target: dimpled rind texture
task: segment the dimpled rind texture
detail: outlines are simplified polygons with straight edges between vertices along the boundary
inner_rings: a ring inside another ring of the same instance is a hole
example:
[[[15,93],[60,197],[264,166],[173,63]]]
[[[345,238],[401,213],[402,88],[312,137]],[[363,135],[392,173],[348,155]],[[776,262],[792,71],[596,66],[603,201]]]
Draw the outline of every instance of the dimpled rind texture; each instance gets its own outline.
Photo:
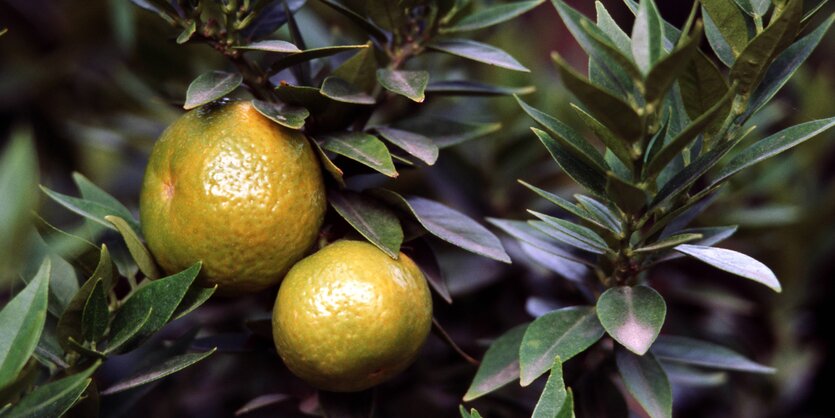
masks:
[[[204,286],[218,285],[219,294],[232,295],[255,292],[277,284],[293,264],[300,259],[316,239],[324,217],[326,202],[323,180],[316,155],[302,133],[280,126],[258,113],[248,101],[229,101],[207,105],[187,113],[166,129],[153,148],[143,182],[140,198],[140,214],[142,230],[150,250],[161,267],[170,274],[183,270],[198,261],[204,261],[198,283]]]
[[[297,263],[285,277],[277,296],[272,319],[274,341],[281,357],[292,372],[315,387],[328,391],[345,392],[364,390],[385,381],[408,367],[416,357],[431,328],[432,320],[432,300],[425,278],[415,263],[401,252],[396,261],[368,242],[352,241],[338,241]]]

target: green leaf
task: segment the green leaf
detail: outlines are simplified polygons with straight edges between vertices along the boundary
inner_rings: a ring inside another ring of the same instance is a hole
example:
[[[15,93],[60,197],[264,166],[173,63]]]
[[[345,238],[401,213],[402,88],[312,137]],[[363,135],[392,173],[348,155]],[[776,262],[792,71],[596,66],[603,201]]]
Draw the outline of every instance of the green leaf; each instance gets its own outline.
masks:
[[[227,95],[233,91],[242,83],[243,79],[241,75],[237,73],[231,73],[220,71],[210,71],[197,77],[189,86],[187,90],[185,103],[183,108],[187,110],[193,109],[221,98]]]
[[[769,66],[777,55],[781,53],[794,39],[799,29],[803,10],[803,0],[789,0],[779,15],[772,18],[768,27],[754,38],[741,53],[731,69],[730,74],[730,80],[738,82],[738,91],[744,95],[749,94],[760,82]]]
[[[319,92],[324,96],[336,101],[340,102],[364,105],[372,105],[376,102],[373,97],[356,87],[352,86],[349,82],[333,76],[329,76],[324,81]]]
[[[366,239],[391,257],[397,260],[404,235],[399,220],[392,211],[372,198],[347,190],[340,191],[334,190],[328,190],[328,200],[337,212],[341,216]]]
[[[530,71],[506,52],[493,46],[471,40],[463,39],[446,39],[432,42],[427,45],[427,49],[438,51],[495,66],[516,71],[526,72]]]
[[[43,186],[40,186],[41,190],[48,196],[56,202],[73,212],[104,226],[115,230],[115,227],[104,219],[105,216],[114,214],[112,208],[103,205],[89,200],[76,198],[55,192]]]
[[[614,287],[609,289],[601,295],[597,302],[597,312],[600,322],[612,338],[631,351],[639,355],[644,355],[657,337],[664,323],[666,312],[666,305],[663,298],[654,289],[641,285],[632,287],[626,286]]]
[[[641,187],[623,179],[612,171],[607,173],[606,193],[615,203],[621,210],[628,214],[638,214],[643,210],[647,202],[647,194],[645,189]]]
[[[145,323],[131,339],[131,341],[138,341],[146,338],[160,329],[169,321],[171,317],[200,271],[202,264],[198,262],[184,271],[167,277],[152,281],[138,288],[128,298],[116,314],[112,322],[111,331],[114,340],[120,340],[120,336],[134,329],[135,325],[143,321],[146,317],[150,308],[154,310]],[[111,344],[107,351],[116,350]]]
[[[338,184],[341,187],[346,187],[346,185],[343,177],[344,173],[338,166],[336,166],[317,141],[311,140],[310,142],[315,150],[323,167]]]
[[[738,154],[718,173],[711,186],[721,183],[740,171],[802,143],[835,126],[835,117],[824,119],[804,123],[787,128],[755,143],[744,149]]]
[[[248,45],[240,46],[234,46],[235,49],[249,50],[253,50],[278,53],[297,53],[302,51],[297,46],[289,42],[278,40],[263,40],[254,42]]]
[[[102,189],[97,186],[81,174],[75,171],[72,175],[73,179],[79,190],[82,198],[99,204],[110,209],[113,215],[123,218],[138,235],[140,229],[139,224],[129,209],[115,198]]]
[[[745,15],[743,13],[732,0],[702,0],[703,14],[709,15],[711,20],[715,25],[721,35],[722,40],[728,45],[734,57],[739,57],[749,41],[749,30]]]
[[[34,351],[40,337],[45,324],[47,313],[49,279],[51,268],[51,261],[46,257],[37,273],[31,281],[0,310],[0,366],[0,388],[13,381],[20,372]]]
[[[107,297],[104,289],[103,278],[97,278],[95,284],[87,299],[82,313],[81,332],[85,341],[95,342],[99,341],[106,331],[109,321],[109,311]]]
[[[570,397],[570,395],[566,389],[563,377],[561,358],[557,357],[550,368],[550,374],[544,388],[536,405],[531,418],[571,418],[573,414],[573,406]]]
[[[616,353],[616,361],[619,372],[627,389],[650,418],[672,418],[672,391],[666,374],[658,362],[651,353],[642,356],[638,356],[620,348]]]
[[[695,119],[706,112],[723,98],[729,90],[727,82],[722,74],[716,66],[709,58],[699,51],[689,63],[687,67],[680,77],[679,82],[682,100],[687,114],[691,119]]]
[[[503,4],[501,3],[481,8],[475,12],[461,19],[452,26],[448,27],[442,27],[439,32],[442,33],[451,33],[476,30],[486,28],[510,20],[523,14],[542,4],[545,0],[533,0],[531,1],[519,1]]]
[[[627,169],[630,173],[634,170],[633,159],[633,153],[630,149],[629,144],[625,142],[614,134],[611,130],[584,110],[571,102],[570,106],[585,124],[604,144],[608,150],[612,152]],[[607,161],[607,166],[610,166]]]
[[[160,277],[159,271],[149,251],[136,234],[129,226],[125,220],[117,216],[108,215],[104,217],[108,222],[112,223],[121,234],[132,257],[142,273],[151,279],[156,279]]]
[[[212,295],[216,292],[218,286],[216,283],[213,287],[207,288],[191,286],[173,314],[171,321],[181,318],[193,311],[209,300]]]
[[[605,196],[605,186],[606,180],[603,174],[597,169],[587,164],[578,158],[573,156],[561,143],[555,140],[545,132],[535,128],[531,128],[563,171],[576,182],[585,187],[593,193],[600,196]]]
[[[306,63],[314,59],[322,58],[348,51],[370,47],[366,44],[360,45],[351,45],[329,46],[320,48],[308,49],[300,52],[289,54],[275,61],[269,68],[268,73],[274,74],[298,64]]]
[[[556,62],[562,80],[566,88],[583,103],[594,117],[612,130],[617,135],[624,140],[631,143],[637,140],[641,135],[642,122],[633,108],[628,104],[619,98],[591,83],[568,66],[558,54],[554,53],[551,58]]]
[[[187,353],[170,358],[156,364],[149,368],[143,370],[139,373],[116,383],[100,393],[103,395],[110,395],[138,387],[155,381],[176,373],[201,361],[213,354],[216,350],[216,347],[208,351],[199,353]]]
[[[702,14],[705,30],[706,37],[713,51],[718,59],[727,67],[732,67],[736,60],[736,56],[733,51],[732,48],[725,39],[717,25],[702,6]]]
[[[684,244],[675,247],[675,250],[722,270],[763,284],[770,288],[776,292],[781,292],[781,286],[778,280],[774,274],[767,266],[747,255],[731,250],[713,247]]]
[[[729,105],[735,95],[734,89],[730,89],[722,98],[703,114],[696,119],[681,132],[667,143],[655,156],[646,167],[644,175],[649,179],[653,179],[689,145],[713,122],[718,119],[725,119],[729,110]]]
[[[430,82],[425,89],[426,92],[435,95],[472,96],[494,96],[517,95],[523,95],[533,93],[536,89],[532,86],[517,87],[499,86],[469,80],[446,80],[444,81]]]
[[[11,132],[11,139],[8,145],[3,147],[3,152],[0,156],[0,194],[4,202],[0,205],[0,285],[6,285],[6,277],[14,277],[19,263],[22,259],[24,248],[21,244],[29,230],[31,213],[37,204],[37,194],[32,192],[38,184],[38,163],[31,130],[17,128]]]
[[[609,168],[602,155],[584,138],[578,133],[568,126],[551,116],[529,105],[516,96],[517,101],[522,108],[531,118],[553,134],[564,148],[570,150],[571,154],[581,160],[587,165],[594,168],[601,173],[605,173]]]
[[[645,98],[648,103],[659,103],[669,91],[675,80],[682,76],[691,64],[697,52],[702,35],[702,26],[697,24],[693,34],[688,37],[684,44],[679,46],[653,66],[648,73],[645,89]]]
[[[428,232],[449,243],[474,253],[505,263],[510,263],[510,259],[496,236],[484,227],[465,215],[440,203],[417,196],[405,198],[391,191],[385,191],[381,193],[385,198],[394,202],[413,214],[417,220]]]
[[[737,5],[742,9],[748,14],[753,17],[763,17],[767,13],[770,8],[771,4],[771,0],[736,0]]]
[[[638,66],[644,74],[650,73],[651,68],[660,60],[664,50],[662,20],[658,10],[653,0],[640,0],[638,12],[636,16],[631,35],[632,43],[631,47],[633,56]]]
[[[429,165],[433,165],[437,160],[439,153],[439,149],[431,139],[423,135],[409,131],[388,127],[375,127],[374,130],[384,139],[395,145],[401,149],[423,161]]]
[[[760,84],[752,95],[745,117],[746,118],[758,111],[773,98],[776,93],[785,85],[802,63],[806,60],[822,39],[835,20],[834,14],[813,31],[784,50],[767,69]]]
[[[107,343],[107,347],[103,354],[107,355],[118,352],[126,344],[134,338],[144,327],[150,321],[153,314],[153,308],[149,307],[144,313],[140,314],[134,322],[121,329],[111,331],[112,336]],[[69,341],[73,341],[71,336]]]
[[[539,317],[528,326],[521,343],[519,354],[521,385],[526,387],[551,368],[555,361],[566,361],[587,349],[602,337],[604,330],[597,318],[594,307],[578,306],[556,310]]]
[[[98,361],[85,370],[61,379],[36,388],[8,411],[3,418],[44,417],[59,417],[64,415],[79,399],[91,382],[91,376],[101,364]]]
[[[197,27],[197,23],[195,20],[191,20],[189,25],[179,34],[175,42],[179,45],[183,44],[189,41],[196,31]]]
[[[376,71],[377,80],[381,86],[387,90],[408,98],[416,102],[421,103],[425,100],[425,92],[429,79],[429,73],[426,71],[417,71],[395,70],[381,68]]]
[[[718,369],[770,374],[775,372],[775,369],[752,361],[738,353],[727,348],[704,341],[683,337],[665,335],[659,337],[651,349],[654,356],[660,360]]]
[[[493,342],[482,360],[470,386],[463,398],[464,401],[470,401],[494,391],[515,380],[519,377],[519,349],[528,324],[524,324],[513,327]]]
[[[622,221],[619,215],[615,214],[612,210],[602,203],[590,197],[579,194],[575,194],[575,197],[585,210],[607,228],[618,236],[622,236]]]
[[[386,32],[374,23],[361,15],[337,2],[332,0],[319,0],[323,3],[327,5],[343,15],[347,17],[361,28],[367,33],[379,41],[383,41],[388,38]]]
[[[368,47],[360,50],[350,58],[344,62],[330,74],[345,81],[367,93],[372,94],[377,84],[376,77],[377,61],[375,55],[375,50],[369,41]]]
[[[443,149],[491,134],[501,129],[501,123],[482,123],[464,122],[441,117],[429,117],[403,121],[396,124],[395,127],[422,134],[432,139],[439,149]]]
[[[258,100],[252,100],[252,104],[255,109],[264,116],[280,125],[291,129],[300,130],[304,127],[305,121],[310,115],[309,111],[303,107],[291,106]]]
[[[657,241],[645,246],[643,246],[634,250],[635,253],[650,253],[668,249],[676,246],[680,244],[696,241],[702,239],[704,235],[697,233],[680,233]]]
[[[551,256],[554,256],[570,262],[566,268],[560,270],[569,271],[570,277],[582,277],[588,272],[586,268],[582,263],[585,261],[573,254],[567,251],[562,247],[558,245],[549,237],[524,221],[517,221],[492,218],[486,218],[488,222],[501,229],[505,232],[523,243],[527,243]]]
[[[84,336],[81,331],[83,324],[83,313],[88,300],[99,280],[103,282],[103,289],[107,294],[114,285],[114,270],[112,261],[106,245],[102,244],[98,263],[95,270],[89,279],[83,284],[79,290],[70,301],[60,318],[57,325],[57,332],[58,341],[63,348],[68,351],[73,348],[68,344],[68,340],[72,338],[77,341],[84,341]]]
[[[623,54],[631,56],[631,40],[627,34],[621,29],[606,9],[602,2],[598,1],[595,1],[595,7],[597,15],[597,25],[601,30]]]
[[[546,224],[534,223],[532,225],[553,238],[558,240],[564,243],[583,250],[598,254],[604,254],[610,251],[605,241],[596,233],[590,229],[559,218],[552,217],[532,210],[527,211],[542,220]]]
[[[606,226],[599,220],[582,207],[578,206],[571,202],[557,195],[544,190],[519,179],[519,183],[536,193],[550,202],[556,205],[568,213],[602,228],[606,230]]]
[[[320,137],[322,148],[351,159],[363,164],[389,177],[397,177],[398,175],[391,158],[391,156],[385,144],[377,138],[371,135],[360,132],[342,132],[334,134],[324,135]]]

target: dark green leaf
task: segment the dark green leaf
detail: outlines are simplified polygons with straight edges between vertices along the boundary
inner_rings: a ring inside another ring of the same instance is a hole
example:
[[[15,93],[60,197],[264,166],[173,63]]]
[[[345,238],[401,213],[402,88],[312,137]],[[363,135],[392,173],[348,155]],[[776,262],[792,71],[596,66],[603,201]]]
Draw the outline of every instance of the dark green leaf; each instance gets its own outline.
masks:
[[[172,321],[180,318],[188,314],[199,307],[204,303],[216,292],[218,286],[217,284],[210,288],[206,288],[194,286],[190,287],[175,311],[172,315]]]
[[[376,102],[373,97],[346,81],[331,75],[324,80],[320,90],[321,94],[333,100],[340,102],[365,105],[372,105]]]
[[[741,53],[731,69],[730,74],[730,80],[738,82],[738,91],[743,95],[748,94],[756,88],[771,63],[794,39],[799,29],[803,10],[803,0],[789,0],[779,15],[772,18],[768,27],[754,38]]]
[[[240,32],[247,39],[258,39],[263,38],[272,34],[287,22],[290,14],[294,13],[304,5],[307,0],[286,0],[287,8],[284,7],[284,1],[274,1],[266,4],[260,3],[264,6],[259,8],[257,16]]]
[[[533,86],[517,87],[499,86],[468,80],[448,80],[444,81],[430,82],[425,91],[432,94],[437,95],[472,96],[492,96],[515,95],[523,95],[532,93],[536,90]]]
[[[616,361],[619,372],[627,389],[650,418],[672,418],[672,394],[670,385],[666,374],[658,362],[650,352],[642,356],[638,356],[625,350],[619,349],[616,353]]]
[[[737,5],[742,9],[748,14],[753,17],[763,17],[768,11],[771,5],[771,0],[736,0]]]
[[[734,57],[738,57],[747,46],[749,39],[749,30],[745,15],[737,6],[733,0],[702,0],[703,14],[709,15],[711,20],[715,25],[721,35],[721,39],[728,45]]]
[[[693,34],[687,37],[683,45],[680,45],[651,68],[648,74],[645,89],[645,98],[648,103],[659,103],[664,97],[673,84],[687,69],[691,64],[697,52],[702,35],[702,26],[698,23]]]
[[[522,221],[505,220],[494,218],[487,218],[487,221],[494,225],[523,243],[527,243],[536,248],[547,253],[548,255],[558,257],[562,259],[570,261],[568,268],[560,270],[571,272],[567,276],[575,278],[584,276],[587,272],[586,266],[579,264],[585,261],[569,252],[559,245],[558,245],[548,236],[536,229],[526,222]]]
[[[606,126],[584,110],[575,104],[571,103],[570,105],[575,112],[583,121],[588,128],[606,145],[607,149],[611,151],[627,169],[631,173],[634,168],[633,163],[633,157],[637,158],[630,149],[630,145],[617,136]],[[612,165],[607,163],[607,167]]]
[[[835,20],[835,15],[833,15],[812,32],[790,46],[778,56],[766,71],[761,83],[752,95],[745,118],[760,110],[763,106],[769,102],[814,50]]]
[[[251,50],[279,53],[297,53],[302,51],[297,46],[289,42],[278,40],[262,40],[243,46],[235,46],[236,49]]]
[[[43,192],[52,199],[66,208],[73,212],[107,227],[115,230],[115,227],[104,219],[105,216],[114,214],[112,208],[103,205],[89,200],[76,198],[55,192],[43,186],[40,186]]]
[[[379,84],[387,90],[397,94],[401,95],[419,103],[423,102],[425,98],[425,92],[429,79],[429,73],[426,71],[417,71],[393,70],[381,68],[376,73]]]
[[[24,289],[12,298],[0,311],[0,367],[0,388],[13,381],[20,372],[34,351],[42,332],[46,320],[47,312],[49,278],[51,269],[51,261],[46,257],[37,273]]]
[[[569,405],[569,395],[566,389],[563,377],[561,359],[557,356],[550,367],[550,374],[545,386],[535,407],[531,418],[571,418],[573,414],[573,405]]]
[[[44,385],[37,388],[27,395],[6,414],[4,414],[4,418],[43,417],[60,417],[76,403],[87,388],[91,381],[90,377],[99,366],[101,362],[97,362],[83,371]]]
[[[348,51],[357,49],[368,48],[367,44],[349,45],[331,46],[319,48],[309,49],[300,52],[289,54],[275,61],[269,69],[269,73],[273,74],[298,64],[306,63],[314,59],[322,58]]]
[[[284,55],[283,59],[276,60],[268,71],[268,74],[274,74],[285,68],[290,68],[291,72],[301,85],[311,85],[311,70],[310,59],[304,59],[290,63],[287,67],[279,68],[274,65],[279,62],[288,57]],[[285,16],[288,30],[291,39],[301,50],[306,50],[307,48],[293,11],[287,0],[283,0],[279,3],[274,5],[282,8]],[[302,53],[292,54],[294,55],[303,54]]]
[[[236,89],[242,83],[243,79],[241,75],[237,73],[231,73],[220,71],[211,71],[198,76],[189,86],[186,95],[186,100],[183,108],[189,110],[211,102],[227,95]]]
[[[131,339],[131,341],[141,340],[153,334],[168,322],[175,310],[183,299],[187,291],[197,276],[202,264],[198,262],[184,271],[167,277],[152,281],[138,288],[124,303],[116,314],[111,326],[112,330],[113,340],[119,340],[120,336],[133,330],[135,326],[146,318],[149,309],[154,309],[145,323]],[[107,348],[110,352],[116,348],[112,346]]]
[[[389,177],[397,177],[398,175],[391,158],[391,156],[385,144],[377,138],[371,135],[361,132],[343,132],[319,137],[323,149],[336,153],[361,163]]]
[[[215,352],[216,348],[206,352],[198,353],[189,353],[176,356],[154,365],[153,367],[143,370],[140,373],[118,382],[101,392],[102,395],[110,395],[134,388],[161,379],[184,369],[203,360]]]
[[[584,351],[601,338],[604,333],[593,307],[582,307],[578,306],[553,311],[538,318],[529,325],[520,345],[519,357],[521,381],[521,386],[527,386],[551,368],[555,361],[566,361]]]
[[[827,130],[835,125],[835,117],[818,120],[804,123],[790,127],[757,142],[744,149],[738,154],[718,173],[711,186],[721,183],[738,172],[755,164],[776,155],[808,140]]]
[[[367,43],[368,47],[360,50],[350,58],[344,62],[330,74],[345,81],[367,93],[372,94],[377,84],[376,79],[377,60],[375,54],[375,49],[371,47],[371,43]]]
[[[695,241],[703,238],[702,234],[694,233],[683,233],[681,234],[677,234],[660,240],[653,243],[634,250],[635,253],[649,253],[664,250],[681,244]]]
[[[660,59],[664,50],[662,20],[657,8],[653,0],[643,0],[640,2],[631,35],[632,43],[631,47],[633,56],[638,66],[644,74],[649,73],[651,69]]]
[[[136,234],[129,226],[125,220],[117,216],[108,215],[104,217],[108,222],[112,223],[121,234],[132,257],[142,273],[151,279],[155,279],[160,276],[159,271],[149,251]]]
[[[623,179],[619,176],[612,172],[607,173],[606,193],[615,203],[621,210],[629,214],[637,214],[641,212],[646,205],[647,201],[647,194],[645,189],[641,187]]]
[[[575,197],[582,206],[591,215],[598,221],[604,225],[612,232],[618,236],[622,236],[622,221],[619,215],[615,214],[611,209],[602,203],[590,197],[579,194],[576,194]]]
[[[557,139],[564,148],[570,150],[571,154],[584,162],[585,164],[594,168],[602,174],[609,168],[603,157],[588,141],[575,131],[555,118],[529,105],[516,96],[517,101],[525,112],[538,123],[555,135]]]
[[[688,116],[693,120],[706,112],[727,94],[729,87],[724,77],[717,67],[709,58],[699,51],[694,57],[680,77],[679,82],[682,100]]]
[[[474,253],[505,263],[510,263],[510,259],[496,236],[484,227],[465,215],[440,203],[420,197],[412,197],[406,198],[386,190],[385,195],[388,199],[392,199],[412,213],[421,225],[429,232],[439,238],[454,245]]]
[[[628,142],[634,142],[640,137],[642,122],[633,108],[622,100],[597,86],[593,85],[566,64],[558,54],[552,54],[553,59],[557,65],[562,80],[567,89],[579,99],[580,99],[594,117],[602,122],[621,138]]]
[[[605,196],[605,186],[606,180],[604,175],[597,169],[590,166],[581,160],[575,157],[562,145],[545,132],[535,128],[530,128],[545,146],[551,155],[565,173],[574,180],[594,193],[600,196]]]
[[[404,121],[397,124],[395,127],[422,134],[432,139],[440,149],[446,148],[491,134],[501,129],[501,123],[479,123],[465,122],[439,117],[430,117]]]
[[[529,72],[529,70],[506,52],[493,46],[470,40],[464,39],[448,39],[435,41],[427,45],[428,49],[434,50],[492,65],[516,71]]]
[[[302,129],[309,114],[308,110],[302,107],[284,105],[276,103],[257,100],[252,100],[252,104],[255,109],[264,116],[282,126],[292,129],[298,130]]]
[[[706,37],[713,51],[718,59],[727,67],[732,67],[737,59],[731,47],[725,39],[717,25],[702,6],[702,14],[705,30]]]
[[[72,175],[73,179],[79,190],[82,198],[102,205],[110,209],[112,214],[120,217],[125,220],[132,229],[138,234],[140,229],[139,224],[131,212],[122,203],[102,189],[97,186],[81,174],[75,171]]]
[[[153,308],[149,307],[146,312],[137,316],[137,320],[125,327],[111,332],[113,335],[108,342],[106,350],[104,352],[105,355],[118,352],[122,347],[133,339],[145,326],[151,319],[153,312]],[[69,341],[73,341],[71,336]]]
[[[367,33],[379,41],[387,40],[387,35],[385,31],[368,19],[333,0],[319,0],[350,19]]]
[[[587,251],[598,254],[604,254],[610,251],[605,241],[600,236],[590,229],[559,218],[552,217],[535,211],[529,210],[530,213],[542,220],[546,224],[536,223],[532,223],[533,226],[550,236],[568,245]]]
[[[644,174],[646,178],[653,179],[677,156],[686,148],[714,121],[720,118],[725,119],[729,106],[736,92],[732,89],[727,92],[725,96],[716,103],[703,114],[696,119],[681,132],[667,143],[655,156],[646,167]]]
[[[713,247],[683,244],[675,247],[675,250],[713,266],[717,268],[736,275],[764,284],[776,292],[781,292],[781,286],[778,280],[774,274],[767,266],[747,255],[731,250]]]
[[[358,193],[346,190],[342,191],[328,190],[328,200],[337,212],[341,216],[365,238],[391,257],[396,259],[400,251],[400,247],[403,240],[403,232],[399,220],[392,211],[372,198],[364,196]]]
[[[311,140],[310,142],[315,150],[323,167],[339,185],[339,186],[344,188],[346,185],[343,177],[344,173],[339,167],[335,165],[322,148],[316,140]]]
[[[89,279],[84,283],[76,294],[72,298],[58,321],[57,330],[58,343],[66,350],[72,349],[68,344],[69,337],[77,341],[84,341],[84,336],[81,331],[83,322],[83,312],[93,290],[99,280],[102,280],[104,293],[110,292],[114,284],[114,270],[112,261],[107,247],[103,244],[101,247],[98,264],[95,270]]]
[[[606,9],[602,2],[596,0],[595,5],[597,16],[597,25],[601,30],[623,54],[631,56],[631,40],[627,34],[621,29]]]
[[[387,127],[375,127],[374,129],[379,135],[379,136],[428,164],[432,165],[436,162],[439,152],[437,145],[428,137],[413,132]]]
[[[98,278],[87,300],[82,313],[82,327],[81,331],[85,341],[94,342],[99,341],[104,334],[107,328],[109,320],[109,313],[107,297],[104,288],[103,280]]]
[[[6,277],[14,277],[25,249],[21,244],[29,230],[31,213],[37,203],[37,194],[32,192],[38,184],[38,171],[37,154],[35,149],[31,130],[18,128],[11,132],[11,139],[0,156],[0,194],[4,202],[0,205],[0,285],[5,285]]]
[[[658,336],[666,316],[666,305],[663,298],[653,289],[642,285],[632,287],[626,286],[614,287],[609,289],[601,295],[597,302],[597,314],[600,322],[612,338],[631,351],[639,355],[644,355]]]
[[[533,191],[550,202],[556,205],[567,212],[579,218],[605,229],[606,227],[602,222],[590,214],[582,207],[578,206],[571,202],[557,195],[544,190],[519,179],[518,182]]]
[[[512,328],[493,342],[485,354],[469,388],[463,398],[464,401],[470,401],[496,390],[513,381],[519,377],[519,349],[528,324],[523,324]]]
[[[718,369],[770,374],[775,372],[774,368],[759,364],[727,348],[707,342],[684,337],[672,336],[659,336],[651,350],[655,357],[660,360]]]
[[[545,0],[532,0],[528,1],[519,1],[503,4],[501,3],[481,8],[477,11],[461,19],[450,27],[442,27],[439,33],[451,33],[481,29],[505,22],[523,14],[543,3]]]

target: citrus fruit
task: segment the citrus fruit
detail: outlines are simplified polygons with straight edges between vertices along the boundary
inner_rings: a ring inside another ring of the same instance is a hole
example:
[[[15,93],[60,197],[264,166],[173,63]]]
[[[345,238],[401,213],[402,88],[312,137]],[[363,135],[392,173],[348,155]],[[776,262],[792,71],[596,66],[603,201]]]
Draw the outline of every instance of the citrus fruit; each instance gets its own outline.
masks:
[[[279,354],[292,372],[315,387],[328,391],[345,392],[364,390],[394,376],[411,364],[428,335],[432,321],[432,300],[425,278],[415,263],[401,252],[396,261],[370,243],[357,241],[338,241],[297,263],[286,276],[280,287],[273,312],[272,323],[274,340]]]
[[[204,264],[197,282],[204,286],[218,285],[218,292],[227,295],[254,292],[278,283],[289,268],[300,259],[315,240],[322,223],[326,207],[324,185],[316,155],[302,133],[282,127],[263,116],[247,101],[223,101],[201,107],[185,114],[166,129],[153,148],[143,182],[140,198],[140,214],[142,230],[150,250],[161,267],[169,273],[178,272],[201,260]]]

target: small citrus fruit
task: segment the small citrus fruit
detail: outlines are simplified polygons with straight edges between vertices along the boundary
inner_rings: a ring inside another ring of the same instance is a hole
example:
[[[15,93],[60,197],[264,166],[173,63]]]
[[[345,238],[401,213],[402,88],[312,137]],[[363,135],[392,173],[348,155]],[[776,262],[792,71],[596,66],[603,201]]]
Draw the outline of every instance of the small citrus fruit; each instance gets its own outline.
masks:
[[[430,331],[432,320],[432,301],[425,278],[415,263],[401,252],[396,261],[370,243],[357,241],[338,241],[297,263],[286,276],[280,287],[273,312],[272,322],[274,341],[281,357],[292,372],[315,387],[329,391],[346,392],[364,390],[392,377],[412,363]]]
[[[141,226],[149,248],[162,268],[170,273],[181,271],[199,260],[204,263],[198,282],[206,287],[217,284],[220,294],[239,294],[257,291],[278,283],[289,268],[300,259],[315,240],[322,223],[326,207],[323,181],[316,155],[302,133],[282,127],[263,116],[248,101],[227,101],[207,105],[187,113],[166,129],[153,148],[144,178],[140,199]]]

